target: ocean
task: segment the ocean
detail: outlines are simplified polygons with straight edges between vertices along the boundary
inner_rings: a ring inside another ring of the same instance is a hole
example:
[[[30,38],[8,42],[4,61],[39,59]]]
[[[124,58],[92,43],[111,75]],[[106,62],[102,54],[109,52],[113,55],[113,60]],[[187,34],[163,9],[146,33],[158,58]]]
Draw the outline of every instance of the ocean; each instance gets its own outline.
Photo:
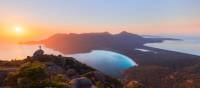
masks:
[[[166,50],[179,52],[189,54],[196,55],[200,56],[200,37],[195,37],[179,36],[165,36],[165,37],[177,39],[182,39],[180,40],[165,40],[164,42],[158,43],[149,43],[145,44],[145,46],[157,48]]]

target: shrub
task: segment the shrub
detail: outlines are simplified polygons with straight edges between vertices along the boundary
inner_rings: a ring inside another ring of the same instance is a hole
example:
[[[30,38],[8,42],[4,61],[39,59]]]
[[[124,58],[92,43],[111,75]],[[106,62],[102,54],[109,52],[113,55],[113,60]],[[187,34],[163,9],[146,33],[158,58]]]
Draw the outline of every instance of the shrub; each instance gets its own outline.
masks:
[[[62,82],[61,83],[59,79],[54,80],[49,78],[47,73],[45,69],[46,66],[43,64],[39,62],[35,62],[31,63],[26,63],[21,66],[16,72],[9,73],[9,74],[6,79],[6,81],[7,85],[19,88],[47,88],[45,87],[52,88],[68,88],[68,85],[66,83]]]

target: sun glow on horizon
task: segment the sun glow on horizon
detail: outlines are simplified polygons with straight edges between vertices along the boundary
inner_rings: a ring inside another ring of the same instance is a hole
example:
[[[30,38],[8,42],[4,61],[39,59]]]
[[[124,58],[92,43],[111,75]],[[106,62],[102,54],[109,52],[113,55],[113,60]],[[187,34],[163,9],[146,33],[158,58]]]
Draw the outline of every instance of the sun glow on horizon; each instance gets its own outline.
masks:
[[[20,27],[16,27],[15,30],[15,31],[17,34],[21,34],[25,31]]]
[[[10,42],[14,42],[25,41],[32,37],[32,32],[29,32],[29,29],[27,27],[23,26],[24,27],[20,26],[8,26],[3,28],[2,29],[2,33],[0,33],[1,35],[0,34],[1,40],[2,40]]]

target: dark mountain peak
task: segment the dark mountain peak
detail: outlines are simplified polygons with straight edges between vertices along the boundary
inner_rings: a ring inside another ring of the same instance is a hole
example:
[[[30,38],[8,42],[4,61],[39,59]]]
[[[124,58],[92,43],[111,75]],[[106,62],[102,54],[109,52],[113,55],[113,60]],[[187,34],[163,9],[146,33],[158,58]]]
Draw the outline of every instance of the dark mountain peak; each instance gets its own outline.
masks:
[[[78,37],[91,36],[111,36],[111,33],[107,32],[95,33],[96,32],[92,33],[84,33],[80,34],[74,33],[70,33],[66,34],[62,33],[55,34],[52,36],[50,37],[57,37],[62,36],[63,38],[63,36],[67,37],[65,36],[70,37]]]
[[[86,36],[108,36],[112,35],[108,32],[103,32],[99,33],[85,33],[79,35]]]
[[[118,34],[132,34],[126,31],[123,31]]]
[[[55,34],[49,37],[48,39],[61,39],[66,37],[68,35],[64,33],[58,33],[56,34]]]
[[[65,36],[67,34],[63,33],[59,33],[52,35],[53,36]]]
[[[103,32],[100,34],[107,35],[111,35],[111,33],[107,32]]]
[[[118,34],[116,34],[114,35],[108,32],[93,33],[84,33],[80,34],[72,33],[67,34],[63,33],[54,34],[53,36],[49,37],[49,39],[54,38],[62,38],[71,37],[69,38],[74,37],[104,37],[108,36],[121,37],[135,37],[142,38],[142,37],[136,34],[130,33],[126,31],[123,31]]]
[[[126,37],[131,37],[138,38],[142,38],[142,37],[136,34],[131,33],[126,31],[123,31],[121,32],[115,36]]]

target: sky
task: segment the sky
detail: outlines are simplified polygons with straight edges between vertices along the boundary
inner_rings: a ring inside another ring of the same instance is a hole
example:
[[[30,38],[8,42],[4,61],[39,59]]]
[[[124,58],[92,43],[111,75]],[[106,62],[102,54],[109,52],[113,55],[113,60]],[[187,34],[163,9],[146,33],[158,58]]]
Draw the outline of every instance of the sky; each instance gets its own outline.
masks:
[[[33,38],[40,37],[49,36],[55,33],[72,33],[105,32],[118,33],[121,31],[126,31],[139,34],[167,34],[190,35],[198,35],[200,32],[200,0],[0,0],[0,28],[1,34],[0,38],[7,36],[13,37],[20,36],[12,29],[16,29],[16,27],[23,29],[24,33],[23,37],[29,38]]]

